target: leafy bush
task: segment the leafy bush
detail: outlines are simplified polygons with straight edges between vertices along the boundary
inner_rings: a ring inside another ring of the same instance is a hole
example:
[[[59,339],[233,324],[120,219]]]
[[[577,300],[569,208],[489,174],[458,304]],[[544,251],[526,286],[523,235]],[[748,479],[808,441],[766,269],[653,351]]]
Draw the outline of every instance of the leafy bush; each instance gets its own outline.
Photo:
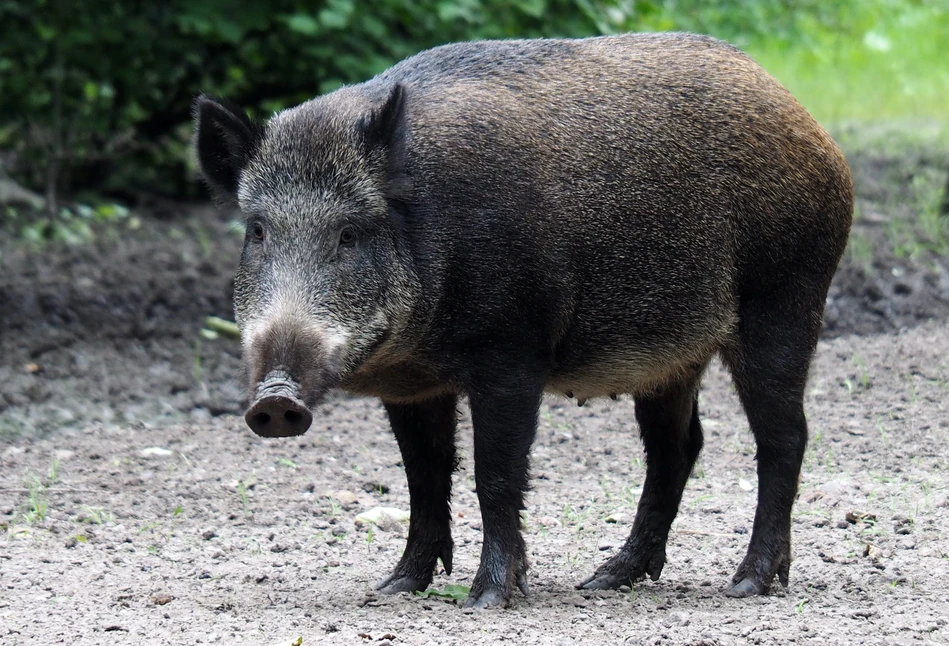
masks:
[[[87,0],[80,5],[52,0],[0,0],[0,115],[0,149],[12,150],[9,169],[21,183],[50,195],[90,188],[127,197],[144,190],[185,198],[195,193],[186,165],[190,107],[194,96],[203,90],[230,97],[260,116],[346,84],[366,79],[414,52],[444,42],[476,37],[491,38],[556,35],[589,35],[599,32],[592,10],[579,0],[524,0],[514,3],[497,0],[419,1],[388,0],[359,4],[353,0],[249,2],[234,0],[177,0],[166,2]]]
[[[874,109],[882,91],[896,112],[927,101],[938,111],[949,98],[949,74],[942,50],[949,37],[949,12],[940,0],[491,0],[273,0],[168,0],[162,3],[139,0],[0,0],[0,177],[9,172],[21,185],[46,194],[50,213],[60,213],[54,197],[60,193],[94,202],[85,192],[131,200],[144,193],[189,198],[199,195],[188,151],[191,101],[202,90],[230,97],[260,117],[344,84],[364,80],[414,52],[445,42],[478,38],[578,36],[636,30],[683,29],[722,36],[753,52],[797,93],[835,108],[851,105]],[[848,85],[844,76],[849,66],[857,71]],[[886,79],[886,87],[872,80],[875,73]]]

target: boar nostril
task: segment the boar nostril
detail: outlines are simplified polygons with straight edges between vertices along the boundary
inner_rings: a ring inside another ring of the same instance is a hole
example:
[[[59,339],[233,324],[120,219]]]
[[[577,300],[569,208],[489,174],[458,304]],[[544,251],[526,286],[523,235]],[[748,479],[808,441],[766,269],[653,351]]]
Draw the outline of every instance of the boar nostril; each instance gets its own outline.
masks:
[[[262,428],[266,426],[271,421],[271,417],[268,413],[260,412],[253,416],[255,424]]]
[[[300,401],[295,398],[279,395],[268,395],[257,400],[245,414],[245,421],[252,430],[259,435],[266,437],[283,437],[301,435],[308,429],[312,421],[312,414]]]

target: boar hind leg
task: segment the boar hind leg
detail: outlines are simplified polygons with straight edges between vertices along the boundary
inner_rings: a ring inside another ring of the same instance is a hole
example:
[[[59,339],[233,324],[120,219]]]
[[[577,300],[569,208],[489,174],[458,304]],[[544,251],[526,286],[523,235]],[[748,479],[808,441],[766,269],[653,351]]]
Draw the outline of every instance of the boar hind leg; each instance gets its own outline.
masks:
[[[755,438],[758,480],[758,501],[749,548],[733,579],[733,586],[727,593],[729,597],[744,597],[767,593],[776,574],[782,585],[787,586],[791,559],[790,519],[808,434],[803,405],[803,399],[809,363],[819,334],[822,298],[803,303],[785,298],[741,303],[738,343],[723,353]]]
[[[528,481],[529,453],[536,431],[538,409],[542,393],[542,381],[535,388],[524,389],[523,385],[482,389],[470,396],[474,438],[475,478],[482,518],[483,538],[480,566],[472,584],[466,607],[479,607],[507,605],[515,585],[527,595],[527,563],[525,545],[520,529],[520,514]]]
[[[583,589],[614,589],[624,585],[630,585],[648,575],[652,580],[657,580],[666,561],[666,542],[671,525],[676,515],[684,488],[703,443],[703,435],[698,413],[697,390],[701,370],[691,378],[673,384],[654,394],[635,398],[635,411],[646,453],[647,471],[644,485],[633,527],[625,544],[618,553],[597,569],[595,573],[576,587]]]
[[[407,544],[401,559],[391,574],[377,584],[376,589],[383,593],[424,590],[432,581],[434,571],[439,557],[447,573],[451,573],[453,543],[451,537],[450,510],[451,476],[456,466],[455,449],[456,410],[457,398],[451,394],[422,404],[408,405],[385,404],[386,409],[403,458],[410,495],[410,523]]]

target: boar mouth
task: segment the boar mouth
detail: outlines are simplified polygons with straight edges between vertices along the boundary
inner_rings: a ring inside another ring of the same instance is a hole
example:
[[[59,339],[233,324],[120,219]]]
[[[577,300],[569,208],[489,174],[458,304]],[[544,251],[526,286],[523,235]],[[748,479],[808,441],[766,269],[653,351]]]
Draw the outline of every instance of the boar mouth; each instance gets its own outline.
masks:
[[[312,422],[312,413],[302,399],[300,386],[287,372],[280,370],[273,370],[257,385],[255,400],[245,414],[245,421],[256,434],[265,437],[289,437],[301,435],[307,431]]]

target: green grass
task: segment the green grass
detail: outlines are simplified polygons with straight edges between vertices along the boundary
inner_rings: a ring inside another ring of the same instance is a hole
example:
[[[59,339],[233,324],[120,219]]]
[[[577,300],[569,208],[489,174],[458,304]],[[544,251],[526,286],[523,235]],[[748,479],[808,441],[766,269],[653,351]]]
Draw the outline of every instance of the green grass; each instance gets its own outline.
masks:
[[[933,120],[945,124],[949,118],[949,59],[945,49],[949,39],[949,5],[933,2],[906,0],[873,0],[857,2],[851,0],[840,5],[849,5],[848,21],[839,25],[820,24],[812,16],[798,15],[798,22],[803,34],[792,42],[758,40],[750,42],[745,49],[773,75],[783,83],[820,122],[829,123],[853,120],[874,121],[893,119],[914,119]]]
[[[114,517],[111,512],[101,507],[83,506],[79,521],[91,524],[100,525],[107,523],[114,522]]]
[[[31,476],[27,483],[28,495],[26,510],[22,515],[24,522],[28,525],[40,524],[44,522],[48,514],[49,508],[47,489],[55,483],[58,477],[60,463],[58,459],[54,459],[50,465],[46,478],[41,478],[35,475]]]

